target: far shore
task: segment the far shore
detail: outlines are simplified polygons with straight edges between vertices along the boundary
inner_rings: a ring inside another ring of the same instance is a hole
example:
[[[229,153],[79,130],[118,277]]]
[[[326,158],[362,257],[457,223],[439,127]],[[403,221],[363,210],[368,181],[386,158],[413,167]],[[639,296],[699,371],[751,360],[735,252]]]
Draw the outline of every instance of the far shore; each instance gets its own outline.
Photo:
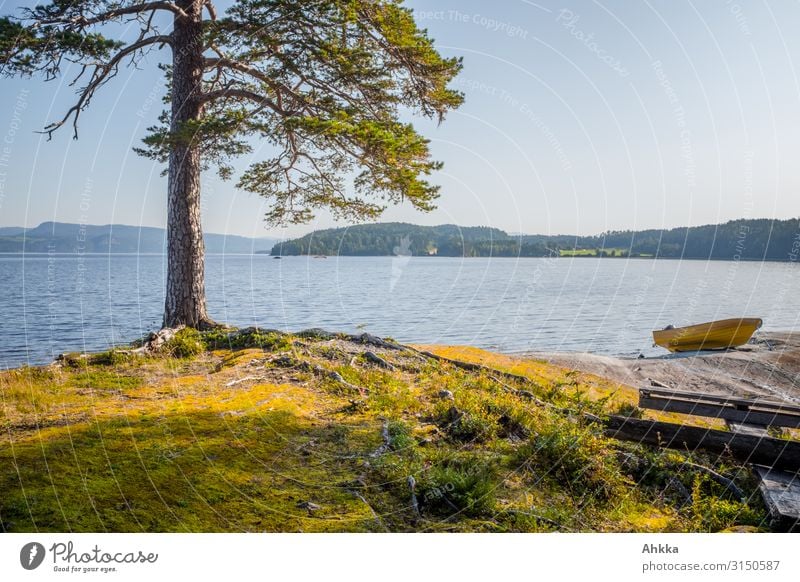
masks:
[[[306,255],[272,254],[268,251],[257,251],[250,253],[219,253],[207,252],[205,256],[239,256],[243,257],[262,256],[268,258],[301,258],[305,259],[354,258],[366,259],[371,258],[388,258],[395,259],[400,257],[418,259],[422,258],[431,259],[506,259],[510,260],[529,259],[602,259],[656,261],[697,261],[762,263],[797,264],[798,260],[789,256],[784,259],[762,258],[680,257],[648,256],[608,256],[586,255],[544,255],[538,256],[516,255],[472,256],[447,255]],[[110,257],[115,256],[166,257],[166,253],[136,252],[58,252],[32,251],[30,252],[0,252],[0,257],[43,257],[54,256],[70,258],[78,258],[95,256],[102,257]]]

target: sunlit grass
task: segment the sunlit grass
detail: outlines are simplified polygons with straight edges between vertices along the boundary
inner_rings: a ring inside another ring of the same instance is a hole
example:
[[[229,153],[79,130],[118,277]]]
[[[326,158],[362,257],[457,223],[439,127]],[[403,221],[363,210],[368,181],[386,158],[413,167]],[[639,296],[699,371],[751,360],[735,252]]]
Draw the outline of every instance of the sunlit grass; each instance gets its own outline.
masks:
[[[394,367],[392,371],[371,364],[362,356],[367,347],[338,339],[324,340],[254,332],[262,347],[246,344],[233,351],[194,336],[181,338],[180,343],[203,341],[203,351],[168,348],[165,354],[144,356],[123,352],[66,358],[60,365],[0,372],[0,523],[4,531],[706,531],[760,523],[764,510],[757,501],[741,504],[688,470],[682,452],[663,452],[610,440],[593,424],[565,414],[564,410],[601,412],[634,405],[634,389],[537,361],[518,359],[471,348],[433,347],[441,356],[481,364],[488,369],[466,370],[407,351],[372,349]],[[679,478],[691,499],[670,488],[671,477]],[[753,492],[755,484],[745,480],[739,486]],[[744,475],[734,466],[718,469]],[[520,380],[491,370],[519,374]]]

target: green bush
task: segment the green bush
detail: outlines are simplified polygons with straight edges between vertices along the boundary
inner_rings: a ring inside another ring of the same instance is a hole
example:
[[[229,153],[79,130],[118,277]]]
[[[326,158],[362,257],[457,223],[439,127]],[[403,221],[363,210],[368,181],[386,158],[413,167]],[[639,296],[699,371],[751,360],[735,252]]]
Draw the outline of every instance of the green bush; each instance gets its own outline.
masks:
[[[131,361],[134,357],[130,354],[116,349],[112,349],[105,352],[90,355],[88,358],[88,363],[94,365],[113,366],[125,363]]]
[[[706,494],[704,491],[709,483],[706,476],[696,475],[692,489],[692,496],[691,515],[695,531],[716,532],[737,525],[761,526],[765,520],[765,516],[763,512],[751,507],[746,503],[734,500],[722,498],[712,494]]]
[[[418,497],[421,508],[426,512],[434,515],[445,516],[458,513],[470,516],[476,516],[491,510],[494,504],[494,493],[497,486],[496,471],[489,465],[474,458],[468,460],[450,459],[439,465],[434,465],[418,482]]]
[[[402,451],[410,449],[415,443],[410,427],[405,423],[401,421],[393,421],[388,424],[389,444],[393,451]]]
[[[163,346],[163,351],[173,357],[178,358],[187,358],[195,356],[201,353],[205,350],[205,345],[202,339],[201,333],[195,329],[186,327],[181,329],[169,340]]]
[[[553,415],[544,418],[527,444],[518,451],[518,459],[523,464],[536,467],[540,473],[543,470],[561,484],[566,485],[577,494],[587,493],[602,499],[608,499],[625,484],[625,478],[620,469],[616,453],[609,440],[596,434],[591,426],[584,426],[565,418]]]
[[[270,351],[284,351],[291,348],[291,336],[275,330],[266,330],[258,328],[248,328],[238,331],[233,331],[222,329],[213,330],[203,333],[201,338],[206,349],[234,349],[257,348]]]

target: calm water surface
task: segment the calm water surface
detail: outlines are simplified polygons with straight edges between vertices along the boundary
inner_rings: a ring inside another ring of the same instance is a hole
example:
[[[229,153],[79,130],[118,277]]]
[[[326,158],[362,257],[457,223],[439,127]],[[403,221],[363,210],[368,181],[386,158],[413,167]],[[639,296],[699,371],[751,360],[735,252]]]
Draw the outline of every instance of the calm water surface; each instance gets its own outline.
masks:
[[[800,265],[789,263],[724,262],[632,259],[559,258],[479,259],[408,257],[350,257],[319,259],[293,256],[277,260],[266,255],[209,256],[206,262],[209,311],[214,319],[239,326],[253,325],[295,331],[313,326],[339,331],[364,330],[404,342],[466,344],[508,352],[537,350],[584,351],[621,355],[656,354],[650,332],[670,324],[680,325],[734,316],[762,316],[767,330],[794,330],[800,328]],[[159,327],[163,302],[165,257],[158,255],[0,255],[0,366],[50,362],[57,353],[82,350],[93,351],[129,341]]]

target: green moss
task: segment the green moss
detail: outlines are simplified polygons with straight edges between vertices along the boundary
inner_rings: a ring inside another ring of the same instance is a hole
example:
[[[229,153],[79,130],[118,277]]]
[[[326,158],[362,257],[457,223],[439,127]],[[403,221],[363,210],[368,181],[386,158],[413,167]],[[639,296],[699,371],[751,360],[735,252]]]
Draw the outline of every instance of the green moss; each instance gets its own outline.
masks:
[[[338,338],[302,340],[278,332],[254,329],[239,333],[236,350],[206,348],[231,338],[231,331],[180,332],[167,357],[125,357],[112,351],[51,367],[0,371],[0,422],[5,436],[0,448],[0,529],[7,531],[703,531],[761,523],[764,512],[757,500],[755,481],[742,480],[743,467],[720,464],[720,460],[612,441],[598,427],[578,420],[580,410],[617,406],[609,401],[586,399],[588,381],[534,362],[517,371],[537,374],[535,383],[485,372],[466,370],[404,352],[378,353],[395,364],[395,370],[383,370],[358,357],[367,348]],[[751,501],[744,504],[688,466],[687,460],[732,475]],[[264,349],[293,351],[279,358],[263,354]],[[339,373],[352,388],[324,371]]]
[[[203,333],[200,338],[205,348],[210,350],[217,349],[232,349],[258,348],[268,351],[284,351],[291,348],[291,336],[275,330],[265,330],[258,328],[247,328],[243,330],[233,331],[222,329],[208,331]]]
[[[134,360],[137,357],[121,349],[112,349],[105,352],[90,355],[86,358],[90,365],[112,366],[117,366]]]
[[[123,390],[135,388],[141,386],[143,382],[142,378],[112,371],[104,370],[87,369],[87,371],[78,372],[72,375],[68,383],[69,385],[79,389],[108,390]]]

